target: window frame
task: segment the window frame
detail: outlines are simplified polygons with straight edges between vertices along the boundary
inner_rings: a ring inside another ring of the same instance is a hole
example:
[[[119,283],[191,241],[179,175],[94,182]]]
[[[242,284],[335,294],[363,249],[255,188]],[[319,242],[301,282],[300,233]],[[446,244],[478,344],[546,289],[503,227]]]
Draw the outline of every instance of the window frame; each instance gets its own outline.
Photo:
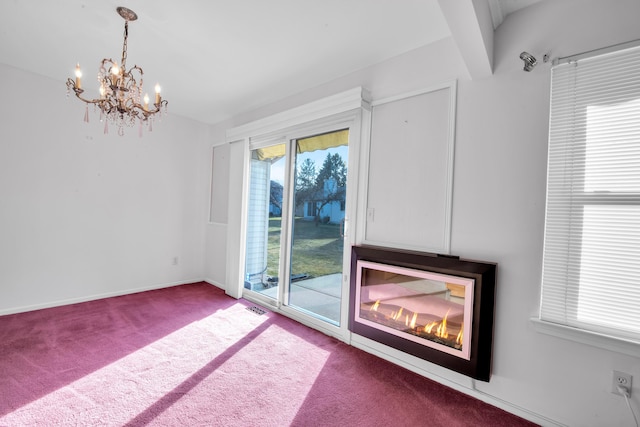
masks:
[[[546,255],[543,255],[542,266],[542,284],[540,299],[540,310],[537,317],[531,319],[533,326],[539,332],[630,355],[637,355],[640,348],[640,333],[627,332],[578,320],[577,305],[572,306],[572,301],[577,301],[580,285],[579,272],[571,269],[581,270],[581,257],[584,248],[582,226],[584,222],[585,208],[589,206],[640,206],[640,191],[587,191],[584,187],[585,176],[574,173],[571,178],[555,189],[562,188],[570,194],[570,210],[579,212],[576,219],[576,214],[566,213],[566,217],[571,226],[566,229],[568,238],[566,244],[576,249],[568,249],[564,264],[567,270],[572,272],[565,276],[576,278],[564,284],[567,296],[563,307],[566,319],[564,323],[556,323],[543,313],[545,304],[545,269],[547,265]],[[570,127],[573,134],[577,135],[572,141],[570,154],[565,157],[574,163],[570,167],[586,170],[586,120],[584,120],[585,125],[581,127]],[[639,47],[640,43],[636,41],[554,61],[554,66],[579,60]],[[544,250],[547,251],[547,236],[549,224],[549,204],[551,175],[557,171],[551,171],[552,143],[552,127],[554,123],[550,120],[548,173],[547,180],[547,215],[545,219],[545,241]],[[579,105],[576,113],[578,120],[587,114],[587,110]],[[554,111],[553,97],[554,91],[553,85],[551,91],[552,95],[550,112],[551,118]],[[577,192],[576,188],[584,188]]]

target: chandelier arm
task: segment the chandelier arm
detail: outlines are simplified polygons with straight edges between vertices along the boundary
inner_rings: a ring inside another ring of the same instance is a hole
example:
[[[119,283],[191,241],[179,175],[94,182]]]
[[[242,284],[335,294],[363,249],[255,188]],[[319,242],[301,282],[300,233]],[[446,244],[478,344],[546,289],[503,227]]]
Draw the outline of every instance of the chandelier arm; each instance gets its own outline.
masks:
[[[73,90],[76,97],[84,102],[88,104],[100,104],[100,103],[105,100],[98,99],[94,99],[94,100],[87,99],[82,96],[82,93],[84,93],[84,90],[76,87],[74,81],[70,78],[69,78],[66,83],[67,87],[69,90]]]
[[[141,78],[139,86],[138,83],[131,73],[132,69],[130,71],[123,75],[124,79],[123,86],[121,87],[127,88],[125,89],[130,90],[134,88],[141,90],[142,88],[142,80]]]
[[[136,71],[139,73],[139,77],[142,85],[142,81],[144,73],[141,67],[134,65],[127,73],[130,77],[132,79],[134,79],[132,72]]]
[[[103,58],[101,62],[101,67],[100,65],[99,71],[100,71],[106,74],[106,73],[111,74],[112,70],[114,66],[117,66],[117,64],[113,59],[109,58]],[[106,65],[110,65],[107,69]]]
[[[159,104],[154,104],[152,105],[156,108],[154,109],[148,109],[150,108],[145,109],[143,105],[137,104],[134,105],[135,109],[141,112],[145,115],[145,117],[161,112],[161,108],[167,106],[167,101],[163,101]]]
[[[80,92],[76,92],[75,94],[77,98],[88,104],[93,104],[100,105],[102,104],[104,100],[100,100],[96,99],[91,100],[84,98],[80,95]]]

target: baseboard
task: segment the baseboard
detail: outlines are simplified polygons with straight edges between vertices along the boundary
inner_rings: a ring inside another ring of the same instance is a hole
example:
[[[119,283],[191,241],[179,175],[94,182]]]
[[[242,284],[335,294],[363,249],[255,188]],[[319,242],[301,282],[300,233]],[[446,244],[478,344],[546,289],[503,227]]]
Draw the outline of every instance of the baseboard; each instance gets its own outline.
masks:
[[[0,316],[32,311],[49,308],[85,302],[101,299],[125,295],[141,292],[159,289],[193,283],[202,282],[203,278],[197,278],[197,279],[166,283],[127,289],[117,291],[91,295],[81,297],[55,301],[39,304],[11,308],[0,310]]]
[[[429,371],[415,363],[413,356],[407,355],[401,352],[400,357],[394,354],[395,350],[376,342],[352,333],[351,338],[351,345],[359,349],[377,356],[390,362],[403,367],[417,374],[425,377],[496,407],[539,425],[547,427],[567,427],[565,425],[493,396],[479,390],[474,386],[475,380],[459,375],[459,382],[443,376],[440,371],[449,373],[451,372],[434,364],[434,371]],[[420,360],[420,365],[424,365],[424,361]],[[458,374],[452,373],[457,376]]]
[[[209,284],[217,287],[223,290],[226,290],[226,286],[223,284],[217,281],[210,278],[206,278],[201,281],[203,281]]]

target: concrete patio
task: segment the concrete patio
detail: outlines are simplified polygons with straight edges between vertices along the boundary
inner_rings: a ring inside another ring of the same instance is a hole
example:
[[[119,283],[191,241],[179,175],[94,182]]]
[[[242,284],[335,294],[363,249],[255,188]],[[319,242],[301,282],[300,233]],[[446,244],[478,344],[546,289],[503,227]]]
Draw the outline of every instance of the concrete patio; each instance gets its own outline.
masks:
[[[334,322],[339,322],[340,317],[342,273],[337,273],[319,277],[296,281],[291,284],[289,305],[293,307],[299,308],[326,318]],[[275,299],[277,298],[278,287],[274,286],[263,290],[256,290],[257,292]]]

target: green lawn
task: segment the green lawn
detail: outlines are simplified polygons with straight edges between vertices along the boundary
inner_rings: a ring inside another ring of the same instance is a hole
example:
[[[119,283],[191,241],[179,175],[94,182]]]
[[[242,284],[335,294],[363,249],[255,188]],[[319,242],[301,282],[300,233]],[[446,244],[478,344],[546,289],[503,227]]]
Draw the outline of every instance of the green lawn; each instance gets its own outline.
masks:
[[[333,224],[321,224],[296,218],[294,225],[294,238],[292,262],[292,274],[306,274],[315,277],[342,272],[343,240],[340,236],[340,226]],[[270,218],[269,223],[268,258],[268,267],[267,274],[278,277],[278,263],[280,247],[281,223],[281,218]]]

